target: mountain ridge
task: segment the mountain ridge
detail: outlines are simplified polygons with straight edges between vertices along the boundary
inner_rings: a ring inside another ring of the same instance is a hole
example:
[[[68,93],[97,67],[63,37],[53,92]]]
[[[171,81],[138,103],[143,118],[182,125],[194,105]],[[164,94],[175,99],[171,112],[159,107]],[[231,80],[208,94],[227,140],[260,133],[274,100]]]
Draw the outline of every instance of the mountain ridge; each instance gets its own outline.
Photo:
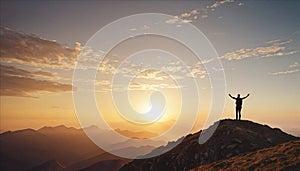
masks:
[[[13,170],[18,171],[30,169],[52,160],[55,160],[65,166],[64,170],[69,168],[69,166],[75,170],[86,167],[95,163],[90,163],[89,161],[79,164],[81,161],[88,160],[96,156],[103,154],[107,152],[98,147],[85,133],[84,130],[94,131],[94,133],[100,133],[99,137],[108,137],[111,130],[107,130],[101,129],[95,126],[79,129],[72,127],[68,127],[64,125],[52,126],[45,126],[36,130],[30,128],[16,131],[8,131],[0,134],[0,151],[1,149],[0,158],[0,168],[4,170]],[[143,155],[147,153],[163,142],[148,142],[154,147],[144,146],[136,140],[120,142],[116,144],[111,142],[115,142],[109,138],[105,139],[110,144],[121,148],[119,149],[115,148],[115,150],[132,150],[136,152],[140,151]],[[111,159],[112,154],[107,154],[106,157]],[[99,159],[101,160],[105,160],[105,156]],[[120,159],[119,157],[115,157],[112,159]]]
[[[272,128],[268,126],[245,120],[238,121],[229,119],[226,119],[215,122],[214,124],[219,124],[216,130],[210,139],[205,144],[199,144],[198,140],[200,133],[205,132],[211,128],[192,134],[187,135],[182,142],[169,151],[159,156],[146,159],[137,159],[123,166],[119,171],[164,170],[189,170],[218,160],[227,159],[234,156],[251,152],[264,148],[270,147],[282,143],[298,139],[300,138],[285,133],[278,128]]]

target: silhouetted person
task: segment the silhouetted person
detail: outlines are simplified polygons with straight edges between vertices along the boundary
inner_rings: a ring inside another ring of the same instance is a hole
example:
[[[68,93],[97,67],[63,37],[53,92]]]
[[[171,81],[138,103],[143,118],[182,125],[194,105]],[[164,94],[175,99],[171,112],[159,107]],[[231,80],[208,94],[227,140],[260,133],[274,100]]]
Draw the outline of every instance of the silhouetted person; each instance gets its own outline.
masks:
[[[241,98],[239,93],[237,96],[238,97],[233,97],[230,93],[229,95],[230,97],[236,100],[236,120],[241,120],[241,112],[243,99],[247,98],[250,94],[246,94],[248,95],[242,98]]]

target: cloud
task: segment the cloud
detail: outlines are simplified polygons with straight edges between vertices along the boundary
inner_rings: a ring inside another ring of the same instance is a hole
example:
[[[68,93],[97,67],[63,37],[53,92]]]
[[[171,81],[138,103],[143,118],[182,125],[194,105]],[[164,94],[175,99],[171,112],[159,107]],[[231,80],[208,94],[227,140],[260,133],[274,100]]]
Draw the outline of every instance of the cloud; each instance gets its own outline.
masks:
[[[188,78],[187,76],[200,79],[205,78],[206,72],[200,66],[212,60],[205,60],[201,62],[188,64],[182,64],[178,61],[170,63],[159,71],[151,69],[151,66],[144,66],[128,61],[120,61],[121,57],[116,55],[109,55],[98,65],[94,66],[98,61],[99,56],[105,55],[105,52],[99,51],[95,51],[89,47],[81,47],[78,43],[76,48],[65,47],[56,42],[43,39],[33,35],[28,35],[23,33],[19,33],[6,28],[1,28],[1,55],[0,59],[1,63],[1,96],[8,96],[37,97],[41,93],[72,91],[72,86],[69,82],[72,74],[70,70],[73,69],[79,53],[83,56],[79,62],[83,65],[78,69],[87,69],[93,67],[93,69],[98,69],[98,75],[102,75],[99,80],[95,80],[98,91],[109,91],[112,89],[111,80],[114,74],[123,74],[123,76],[131,77],[134,76],[134,80],[140,84],[129,87],[129,90],[156,90],[160,88],[180,88],[169,81]],[[189,13],[182,14],[181,17],[194,17],[199,12],[194,10]],[[94,81],[92,80],[77,80],[81,82]],[[115,85],[117,86],[124,89],[124,85]],[[63,80],[64,83],[58,82]],[[118,67],[122,64],[121,68]]]
[[[175,17],[172,19],[167,20],[166,23],[169,24],[174,24],[189,23],[193,22],[193,21],[198,19],[199,10],[198,9],[194,9],[188,12],[183,13],[177,16],[173,16]]]
[[[202,78],[200,79],[206,78],[207,73],[206,70],[198,68],[193,68],[192,67],[191,72],[187,73],[186,76],[196,78]]]
[[[151,82],[144,82],[140,80],[136,80],[129,83],[129,85],[121,84],[116,84],[112,85],[110,81],[106,80],[102,80],[104,81],[98,81],[97,84],[96,91],[99,92],[108,92],[113,90],[114,91],[120,91],[118,92],[125,91],[158,91],[162,89],[179,89],[183,87],[177,85],[173,83],[161,82],[149,83]]]
[[[127,68],[134,68],[134,71],[141,70],[137,76],[136,78],[142,78],[148,80],[159,80],[163,81],[168,79],[170,78],[176,80],[183,79],[187,77],[192,77],[196,79],[201,79],[206,78],[207,73],[205,69],[204,65],[213,61],[214,60],[212,57],[211,59],[207,59],[193,63],[182,63],[179,61],[167,63],[169,64],[161,68],[161,70],[151,70],[153,69],[144,70],[143,68],[135,66],[129,67]]]
[[[138,74],[136,78],[140,79],[155,80],[163,80],[167,78],[169,76],[161,71],[152,69],[148,69],[150,70],[143,71]]]
[[[247,58],[258,57],[266,57],[285,56],[290,55],[298,53],[298,51],[294,50],[292,50],[286,47],[287,44],[292,42],[292,40],[282,41],[278,40],[274,40],[272,41],[266,42],[267,46],[258,47],[254,48],[243,48],[236,50],[232,52],[229,52],[220,57],[221,59],[234,60],[238,60]]]
[[[112,85],[111,80],[107,80],[103,79],[101,80],[96,80],[95,83],[96,86],[95,89],[97,92],[108,92],[112,90]]]
[[[300,67],[300,63],[296,62],[292,63],[294,64],[289,65],[290,68],[299,67]]]
[[[276,76],[281,75],[285,75],[292,74],[296,73],[300,71],[300,63],[297,62],[293,62],[295,63],[289,65],[288,68],[290,68],[285,71],[273,72],[267,73],[270,75]]]
[[[241,2],[240,2],[239,1],[238,6],[241,6],[245,4]]]
[[[62,92],[71,91],[73,85],[59,82],[57,80],[67,80],[66,78],[62,78],[61,76],[68,77],[69,73],[64,69],[73,69],[76,60],[81,48],[77,42],[75,48],[71,48],[63,46],[58,43],[57,42],[43,39],[36,36],[17,32],[7,28],[1,28],[0,53],[1,86],[0,90],[1,96],[37,97],[41,93]]]
[[[277,76],[278,75],[285,75],[299,72],[300,70],[298,69],[293,69],[295,70],[290,70],[277,72],[269,73],[269,75]]]
[[[37,97],[41,93],[72,91],[72,85],[59,82],[57,81],[63,79],[61,76],[68,77],[67,71],[64,69],[72,70],[80,52],[83,57],[80,61],[82,69],[93,68],[100,55],[105,55],[105,53],[101,51],[95,51],[88,47],[81,47],[78,43],[76,48],[71,48],[63,46],[56,42],[43,39],[33,35],[16,32],[7,28],[1,28],[1,59],[1,96],[10,96]],[[147,81],[135,88],[140,90],[145,89],[145,90],[161,88],[175,88],[166,86],[163,80],[168,76],[160,71],[149,70],[145,71],[143,67],[133,63],[129,63],[119,70],[117,70],[118,65],[120,65],[119,57],[110,55],[103,60],[97,67],[99,76],[101,74],[101,80],[96,80],[96,84],[99,91],[108,91],[112,89],[111,81],[106,79],[117,73],[131,75],[138,72],[140,73],[136,77],[136,79]],[[149,83],[149,81],[161,81],[161,83]],[[58,72],[48,72],[45,70],[54,70]],[[80,80],[82,82],[89,81],[91,80]],[[123,85],[116,85],[121,87]],[[191,13],[196,13],[195,11]]]
[[[140,83],[134,82],[129,85],[128,90],[141,91],[157,91],[161,89],[178,89],[182,88],[182,87],[175,84],[159,83],[155,84],[145,83]]]
[[[52,73],[44,71],[34,71],[32,72],[18,68],[17,68],[13,66],[1,65],[0,63],[1,73],[1,74],[13,76],[24,77],[28,77],[35,78],[33,77],[47,78],[54,79],[52,78],[57,78],[57,73]]]
[[[297,62],[295,62],[287,67],[291,68],[285,71],[273,72],[269,73],[269,75],[276,76],[280,75],[284,75],[296,73],[300,71],[300,64]]]
[[[53,81],[37,79],[37,78],[46,77],[53,77],[56,75],[51,73],[43,71],[36,71],[32,72],[14,67],[12,66],[8,66],[0,65],[1,73],[0,72],[1,79],[1,83],[0,92],[1,96],[9,96],[32,97],[37,97],[37,93],[46,92],[60,92],[71,91],[72,89],[72,85],[68,84],[61,83]]]
[[[13,62],[33,66],[40,66],[52,68],[68,69],[72,69],[79,53],[81,47],[79,43],[76,43],[75,48],[71,48],[63,46],[54,41],[45,40],[38,37],[34,35],[30,35],[22,33],[16,32],[7,28],[1,28],[1,38],[0,42],[1,50],[0,55],[1,53],[0,62],[12,63]]]
[[[227,3],[231,3],[235,1],[233,0],[220,0],[222,1],[217,1],[212,4],[205,7],[204,8],[194,9],[190,11],[182,13],[178,15],[173,18],[166,21],[167,24],[178,24],[180,27],[180,24],[186,23],[190,23],[194,22],[199,19],[200,16],[203,19],[205,19],[219,7]],[[239,2],[237,6],[241,6]]]
[[[292,34],[295,35],[299,35],[300,34],[300,30],[296,31]]]
[[[272,40],[265,43],[270,44],[271,44],[279,46],[279,45],[283,45],[291,43],[293,40],[291,39],[286,40],[274,39],[276,40]]]
[[[171,62],[166,66],[162,67],[161,70],[152,69],[146,66],[141,66],[130,62],[126,62],[124,66],[115,71],[120,74],[124,77],[131,77],[131,83],[116,84],[112,85],[112,78],[104,79],[100,79],[96,81],[97,91],[101,92],[105,92],[113,90],[118,91],[144,90],[144,91],[164,89],[178,89],[183,87],[175,85],[176,80],[183,79],[190,79],[190,77],[197,79],[201,79],[206,78],[206,72],[201,65],[204,63],[212,62],[211,58],[210,60],[205,60],[192,65],[187,65],[186,67],[178,61],[176,62]],[[99,78],[103,78],[102,76]]]
[[[206,8],[215,9],[222,5],[226,3],[230,3],[235,1],[233,0],[222,0],[220,1],[216,1],[215,3],[208,7]]]

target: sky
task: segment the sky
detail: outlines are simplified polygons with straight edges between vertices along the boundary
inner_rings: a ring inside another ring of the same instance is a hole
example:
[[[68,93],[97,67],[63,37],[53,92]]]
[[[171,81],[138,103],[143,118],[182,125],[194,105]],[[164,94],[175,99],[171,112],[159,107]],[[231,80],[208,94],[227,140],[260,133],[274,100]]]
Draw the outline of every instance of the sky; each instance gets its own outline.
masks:
[[[298,1],[244,1],[222,0],[219,1],[1,1],[1,132],[9,130],[32,128],[36,129],[45,126],[65,125],[79,127],[72,97],[72,85],[73,71],[78,57],[84,50],[85,44],[97,31],[106,25],[120,18],[139,13],[161,13],[171,15],[175,19],[168,20],[165,24],[176,25],[187,23],[192,24],[202,31],[217,51],[226,77],[226,97],[223,112],[220,118],[235,118],[235,102],[227,96],[230,93],[235,96],[239,93],[243,96],[250,95],[243,103],[242,118],[280,128],[289,133],[300,136],[299,132],[300,110],[299,104],[300,98],[300,25],[298,21],[300,14]],[[158,132],[165,132],[178,118],[178,114],[182,87],[178,86],[172,77],[165,73],[155,70],[142,71],[137,65],[142,63],[154,65],[158,62],[165,63],[168,71],[172,71],[177,76],[177,80],[193,78],[197,83],[201,84],[200,89],[201,102],[199,112],[193,131],[200,130],[208,115],[211,105],[211,90],[207,73],[203,65],[211,61],[194,62],[195,58],[182,45],[165,38],[152,36],[133,38],[119,45],[108,55],[107,60],[100,65],[96,80],[97,103],[105,118],[112,128],[152,130]],[[121,74],[125,74],[140,71],[130,85],[129,98],[131,104],[135,110],[142,113],[150,110],[148,99],[153,90],[159,90],[167,96],[165,116],[160,120],[162,125],[137,125],[129,123],[125,124],[112,103],[111,88],[111,79],[117,66],[122,62],[123,58],[136,50],[150,47],[143,43],[143,38],[157,47],[167,49],[187,61],[192,77],[166,54],[154,53],[134,56],[137,60],[126,61]],[[93,49],[96,56],[102,54],[101,49]],[[191,98],[186,101],[190,104],[198,101]],[[87,104],[86,111],[90,109]],[[184,22],[179,24],[179,19]]]

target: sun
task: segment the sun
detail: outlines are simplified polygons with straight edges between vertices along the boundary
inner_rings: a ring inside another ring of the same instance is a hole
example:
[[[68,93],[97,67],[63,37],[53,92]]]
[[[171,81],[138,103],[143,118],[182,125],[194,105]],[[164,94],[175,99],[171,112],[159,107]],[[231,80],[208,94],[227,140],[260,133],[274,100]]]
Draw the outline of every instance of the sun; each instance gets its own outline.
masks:
[[[152,105],[150,104],[146,104],[143,108],[141,113],[144,114],[148,113],[151,109],[152,107]]]

